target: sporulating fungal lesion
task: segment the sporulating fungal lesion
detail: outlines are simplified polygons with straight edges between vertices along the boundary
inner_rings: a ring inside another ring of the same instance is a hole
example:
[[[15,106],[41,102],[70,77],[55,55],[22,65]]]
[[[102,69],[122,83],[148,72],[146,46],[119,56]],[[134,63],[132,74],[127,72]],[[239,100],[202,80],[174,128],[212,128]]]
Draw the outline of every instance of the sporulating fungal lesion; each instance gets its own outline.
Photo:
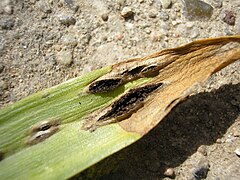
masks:
[[[39,143],[43,141],[54,134],[59,130],[59,126],[60,124],[58,120],[53,120],[49,119],[51,120],[46,120],[39,123],[38,123],[31,128],[30,136],[28,137],[27,144],[30,145],[34,145]]]
[[[133,69],[124,71],[122,74],[122,75],[129,76],[139,76],[141,71],[144,69],[145,65],[141,65],[141,66],[134,67]]]
[[[148,77],[153,77],[158,75],[161,68],[161,66],[157,65],[140,65],[130,69],[124,70],[123,72],[119,72],[119,74],[115,74],[115,76],[111,78],[101,79],[102,80],[97,80],[91,83],[88,87],[88,93],[103,93],[111,91],[123,84],[139,78]]]
[[[160,66],[154,65],[150,65],[152,66],[148,66],[143,69],[142,68],[141,74],[145,77],[153,77],[159,75],[159,70],[162,68]]]
[[[96,81],[91,84],[90,84],[89,88],[89,92],[92,93],[101,93],[110,91],[115,89],[122,84],[122,80],[120,78],[117,78],[113,79],[107,79]]]
[[[123,120],[129,117],[144,105],[144,103],[149,96],[161,87],[162,87],[163,83],[157,83],[153,84],[149,84],[144,86],[129,90],[129,91],[114,102],[112,104],[107,110],[102,110],[102,112],[106,112],[104,114],[92,121],[86,121],[85,126],[84,124],[83,129],[94,130],[98,127],[104,125],[115,122],[118,122]]]

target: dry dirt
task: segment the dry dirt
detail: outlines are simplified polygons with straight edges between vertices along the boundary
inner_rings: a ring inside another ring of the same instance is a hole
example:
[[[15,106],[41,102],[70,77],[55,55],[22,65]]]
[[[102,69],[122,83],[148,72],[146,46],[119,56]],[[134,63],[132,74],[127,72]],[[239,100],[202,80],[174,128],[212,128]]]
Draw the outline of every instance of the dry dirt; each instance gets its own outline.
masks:
[[[229,35],[240,34],[240,0],[206,0],[213,8],[213,13],[209,19],[199,19],[191,21],[184,14],[182,1],[172,0],[96,0],[92,1],[76,0],[1,0],[0,5],[0,108],[7,106],[33,93],[60,83],[98,68],[135,57],[140,57],[166,48],[175,47],[197,39]],[[198,89],[201,93],[192,97],[178,106],[153,130],[145,137],[133,145],[110,157],[88,170],[80,174],[77,178],[110,179],[166,179],[166,169],[170,168],[168,172],[174,169],[176,179],[205,179],[223,180],[227,179],[236,180],[240,179],[240,159],[234,151],[240,146],[240,60],[213,76]],[[226,19],[226,14],[231,16]],[[169,2],[173,3],[168,6]]]

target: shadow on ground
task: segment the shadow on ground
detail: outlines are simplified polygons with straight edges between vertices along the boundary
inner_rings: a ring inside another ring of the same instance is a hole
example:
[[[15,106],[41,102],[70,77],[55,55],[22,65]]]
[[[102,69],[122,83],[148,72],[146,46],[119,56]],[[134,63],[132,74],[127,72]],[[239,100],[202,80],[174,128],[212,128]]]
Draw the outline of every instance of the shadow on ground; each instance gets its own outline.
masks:
[[[194,153],[200,145],[210,145],[216,142],[217,139],[222,137],[230,126],[231,126],[239,115],[240,109],[240,84],[235,85],[227,85],[223,86],[219,89],[209,93],[201,93],[191,97],[174,108],[171,112],[160,124],[144,137],[132,145],[109,157],[83,172],[73,179],[115,179],[160,179],[163,177],[163,173],[167,167],[176,167],[180,165],[190,156]]]

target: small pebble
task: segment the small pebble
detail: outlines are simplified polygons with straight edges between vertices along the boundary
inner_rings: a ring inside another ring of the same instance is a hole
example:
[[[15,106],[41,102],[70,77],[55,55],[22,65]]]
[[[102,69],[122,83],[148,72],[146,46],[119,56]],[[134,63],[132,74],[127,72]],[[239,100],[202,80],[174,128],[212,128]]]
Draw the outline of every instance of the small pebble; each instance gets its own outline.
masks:
[[[197,38],[200,34],[200,32],[198,28],[194,27],[192,30],[190,37],[193,38]]]
[[[8,5],[4,7],[4,12],[9,15],[13,14],[13,6],[12,5]]]
[[[222,6],[223,1],[222,3],[223,0],[213,0],[212,3],[213,7],[216,8],[221,8]]]
[[[2,19],[0,22],[0,26],[2,29],[9,30],[13,28],[15,24],[15,20],[13,19]]]
[[[104,14],[102,14],[101,17],[103,21],[107,21],[108,19],[108,14],[106,13]]]
[[[162,7],[165,9],[170,8],[172,4],[172,0],[161,0]]]
[[[38,6],[39,8],[43,13],[50,14],[52,11],[50,6],[49,3],[48,3],[45,1],[39,1]]]
[[[189,20],[197,20],[208,19],[212,16],[213,12],[213,7],[210,5],[200,0],[182,0],[184,6],[183,11],[183,15]]]
[[[204,159],[204,160],[202,159],[198,164],[198,165],[197,167],[193,169],[192,173],[195,178],[198,179],[202,179],[207,177],[208,172],[210,168],[210,166],[208,161]]]
[[[174,178],[175,176],[175,172],[173,168],[167,168],[165,172],[164,173],[165,176],[167,177]]]
[[[5,81],[1,80],[0,83],[0,89],[2,90],[6,90],[8,87],[8,85]]]
[[[2,73],[4,69],[5,68],[3,64],[0,63],[0,73]]]
[[[69,8],[75,12],[77,12],[78,11],[79,7],[77,4],[76,6],[74,0],[64,0],[64,2]]]
[[[75,36],[71,34],[64,34],[61,38],[59,42],[63,45],[67,46],[68,45],[74,47],[78,44],[78,42]]]
[[[62,65],[69,66],[73,61],[73,57],[72,50],[63,50],[59,52],[58,52],[56,56],[58,58],[56,59],[58,63]]]
[[[151,12],[153,11],[149,12],[148,16],[151,18],[156,18],[157,14],[156,12]]]
[[[131,8],[129,7],[124,7],[121,12],[121,16],[125,18],[129,18],[129,17],[133,16],[133,12]]]
[[[158,32],[152,32],[150,37],[153,43],[154,42],[159,42],[163,37],[162,33]]]
[[[236,16],[235,15],[232,11],[225,10],[223,11],[221,17],[222,15],[222,20],[226,23],[233,26],[234,25],[235,25]]]
[[[197,150],[198,152],[205,156],[207,155],[207,149],[205,145],[203,145],[199,146],[199,148]]]
[[[233,129],[233,136],[236,137],[240,137],[240,133],[239,129],[235,128],[237,129]]]
[[[169,19],[169,15],[165,12],[161,12],[159,18],[160,16],[160,19],[164,21],[168,21]]]
[[[223,139],[222,141],[219,137],[216,141],[217,144],[219,144],[223,143]]]
[[[107,36],[104,36],[101,38],[103,42],[108,40]]]
[[[76,23],[76,19],[73,17],[69,15],[61,15],[59,18],[60,23],[67,26],[72,25],[74,25]]]
[[[236,150],[234,151],[239,158],[240,156],[240,148],[236,148]]]
[[[116,0],[117,4],[121,6],[123,6],[126,0]]]

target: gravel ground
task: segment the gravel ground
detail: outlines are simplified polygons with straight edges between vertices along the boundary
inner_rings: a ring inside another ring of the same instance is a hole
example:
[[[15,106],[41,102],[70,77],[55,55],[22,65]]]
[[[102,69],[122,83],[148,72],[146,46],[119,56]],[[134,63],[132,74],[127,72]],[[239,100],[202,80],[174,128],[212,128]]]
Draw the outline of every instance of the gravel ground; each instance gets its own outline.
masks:
[[[86,73],[98,68],[125,60],[129,58],[140,57],[167,48],[179,46],[197,39],[229,35],[240,34],[240,0],[204,0],[205,3],[194,1],[202,9],[201,13],[190,4],[191,0],[180,1],[174,0],[101,0],[88,1],[78,0],[1,0],[0,5],[0,109],[42,89],[56,85],[69,79]],[[240,179],[240,158],[235,154],[240,146],[240,86],[240,60],[211,77],[207,83],[202,84],[199,88],[200,94],[191,98],[174,109],[164,121],[143,139],[113,156],[118,163],[116,168],[104,175],[96,175],[100,178],[117,179],[161,179],[169,177],[177,179]],[[103,166],[112,162],[112,156],[94,167]],[[81,174],[87,177],[87,171]]]

